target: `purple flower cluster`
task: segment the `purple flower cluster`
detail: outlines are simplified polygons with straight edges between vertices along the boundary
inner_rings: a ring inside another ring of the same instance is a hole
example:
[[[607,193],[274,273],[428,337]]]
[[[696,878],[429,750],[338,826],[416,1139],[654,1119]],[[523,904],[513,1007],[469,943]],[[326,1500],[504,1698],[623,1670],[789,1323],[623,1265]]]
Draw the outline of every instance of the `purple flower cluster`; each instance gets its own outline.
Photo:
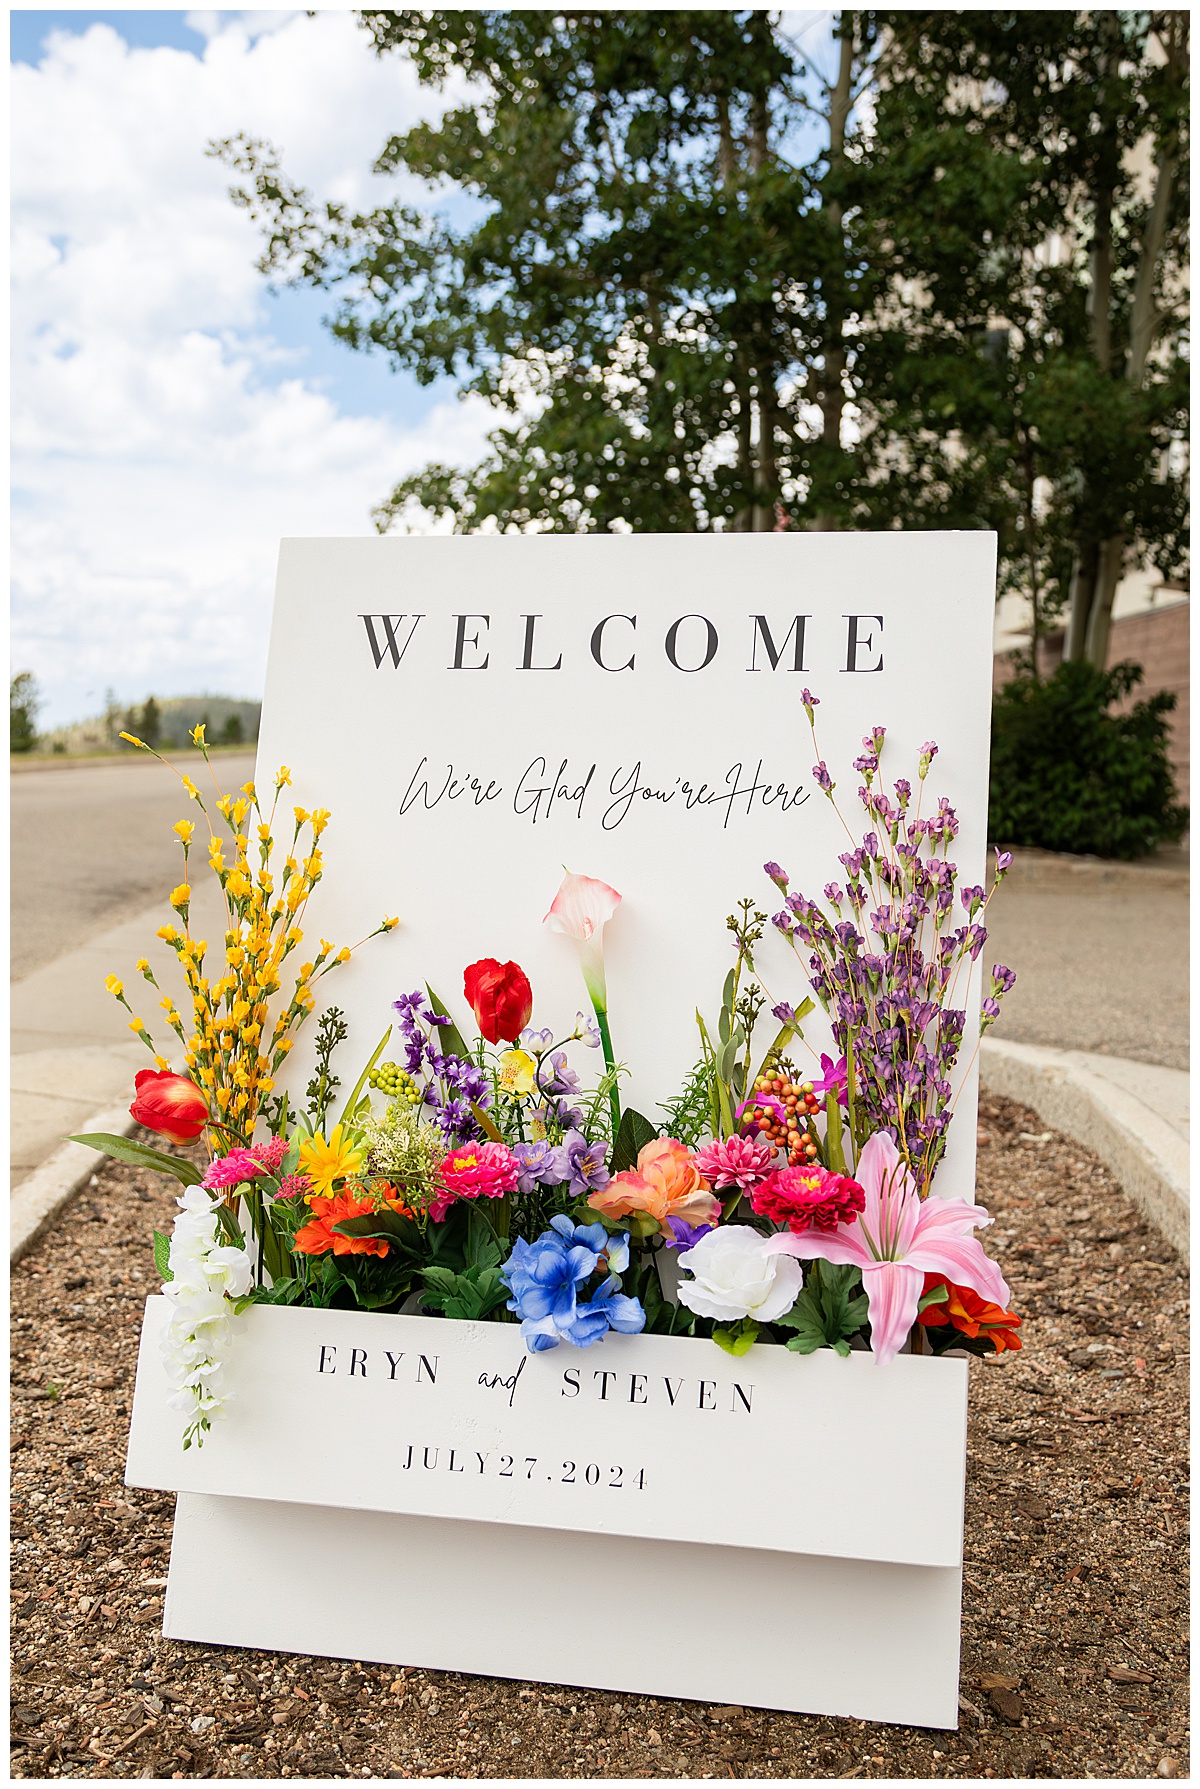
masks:
[[[913,786],[903,778],[893,784],[894,801],[876,782],[886,732],[878,726],[866,737],[855,767],[864,779],[858,793],[869,823],[861,845],[839,857],[847,880],[828,884],[823,891],[830,913],[802,894],[789,894],[772,923],[797,946],[807,949],[810,984],[832,1019],[836,1043],[853,1063],[852,1097],[864,1121],[864,1133],[890,1128],[925,1188],[944,1147],[953,1072],[967,1023],[962,1002],[971,968],[987,940],[986,928],[978,921],[988,898],[981,887],[965,887],[958,893],[965,921],[952,925],[957,871],[945,854],[959,830],[956,812],[943,796],[927,818],[912,809]],[[999,1015],[999,1001],[1016,978],[998,965],[981,1011],[984,1029]],[[923,783],[937,748],[929,741],[920,750],[919,781]],[[817,784],[831,795],[833,784],[823,762],[813,771]],[[789,883],[774,862],[765,871],[783,892]],[[1012,859],[1000,855],[996,873],[1001,877]]]
[[[451,1023],[428,1008],[419,990],[401,996],[393,1005],[399,1016],[398,1027],[405,1044],[405,1069],[423,1088],[423,1099],[447,1142],[452,1146],[478,1137],[481,1133],[470,1107],[485,1108],[490,1101],[490,1089],[486,1075],[472,1062],[454,1054],[440,1052],[436,1042],[438,1029]]]

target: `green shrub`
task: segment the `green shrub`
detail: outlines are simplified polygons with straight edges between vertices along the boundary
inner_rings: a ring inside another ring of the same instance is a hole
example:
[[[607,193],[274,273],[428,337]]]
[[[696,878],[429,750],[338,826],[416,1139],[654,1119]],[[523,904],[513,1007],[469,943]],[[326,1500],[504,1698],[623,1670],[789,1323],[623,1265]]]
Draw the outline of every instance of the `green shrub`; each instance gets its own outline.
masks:
[[[1188,809],[1178,804],[1167,752],[1167,715],[1176,701],[1167,691],[1137,703],[1128,714],[1111,714],[1111,704],[1128,694],[1142,680],[1142,667],[1125,662],[1104,673],[1084,663],[1063,663],[1051,678],[1038,680],[1027,672],[1017,676],[994,697],[989,832],[997,843],[1130,860],[1180,838],[1188,824]]]

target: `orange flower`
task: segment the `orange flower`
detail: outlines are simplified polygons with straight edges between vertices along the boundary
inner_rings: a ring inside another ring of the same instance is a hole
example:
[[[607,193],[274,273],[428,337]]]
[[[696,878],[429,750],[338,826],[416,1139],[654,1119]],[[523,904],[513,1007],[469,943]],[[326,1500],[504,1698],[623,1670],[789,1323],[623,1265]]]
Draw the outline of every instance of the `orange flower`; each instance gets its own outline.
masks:
[[[1021,1349],[1021,1341],[1015,1332],[1023,1320],[1013,1311],[1005,1311],[999,1306],[983,1299],[971,1288],[954,1285],[938,1274],[926,1273],[923,1290],[924,1294],[940,1285],[947,1286],[949,1296],[946,1301],[928,1306],[919,1315],[917,1321],[924,1326],[940,1326],[949,1324],[971,1338],[983,1335],[992,1342],[997,1353]]]
[[[351,1237],[340,1234],[331,1229],[334,1224],[373,1213],[379,1208],[377,1201],[370,1197],[356,1199],[349,1189],[331,1197],[313,1196],[310,1201],[314,1215],[312,1220],[297,1231],[292,1239],[293,1248],[303,1253],[313,1255],[325,1253],[332,1249],[335,1255],[358,1254],[387,1256],[390,1246],[385,1240],[368,1237]]]
[[[694,1155],[680,1141],[660,1137],[647,1144],[639,1153],[636,1170],[616,1174],[606,1186],[589,1194],[588,1205],[614,1221],[636,1212],[644,1212],[654,1219],[664,1235],[672,1235],[666,1219],[674,1216],[694,1227],[718,1222],[723,1208],[698,1169]]]

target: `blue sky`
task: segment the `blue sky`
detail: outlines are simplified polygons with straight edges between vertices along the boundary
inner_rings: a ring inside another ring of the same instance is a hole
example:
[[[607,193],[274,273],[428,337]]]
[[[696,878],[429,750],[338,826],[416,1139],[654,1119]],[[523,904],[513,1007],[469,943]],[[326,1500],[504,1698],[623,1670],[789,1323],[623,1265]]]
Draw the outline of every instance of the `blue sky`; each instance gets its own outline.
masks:
[[[255,266],[258,231],[228,200],[229,172],[204,153],[209,141],[243,130],[277,145],[289,172],[315,192],[360,207],[384,202],[400,189],[369,171],[386,136],[441,108],[399,59],[377,60],[349,13],[13,13],[13,669],[32,669],[47,697],[41,724],[51,726],[98,712],[110,687],[122,703],[205,690],[255,696],[261,688],[278,541],[283,535],[370,533],[370,511],[400,477],[432,459],[469,464],[481,455],[488,418],[481,404],[460,402],[451,381],[429,388],[335,342],[320,325],[333,300],[311,290],[271,294]]]

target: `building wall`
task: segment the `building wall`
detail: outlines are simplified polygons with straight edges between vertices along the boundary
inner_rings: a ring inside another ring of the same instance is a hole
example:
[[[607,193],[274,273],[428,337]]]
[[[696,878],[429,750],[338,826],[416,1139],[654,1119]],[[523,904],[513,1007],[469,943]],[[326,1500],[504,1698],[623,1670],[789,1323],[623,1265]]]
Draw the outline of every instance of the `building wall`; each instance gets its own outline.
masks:
[[[1176,707],[1168,717],[1171,762],[1175,770],[1179,799],[1186,804],[1190,799],[1190,655],[1189,642],[1190,602],[1183,600],[1166,607],[1145,609],[1113,620],[1107,662],[1109,667],[1129,659],[1143,666],[1144,680],[1121,706],[1127,710],[1136,701],[1167,689],[1176,695]],[[1065,636],[1061,630],[1047,636],[1039,645],[1039,671],[1048,676],[1061,663]],[[999,689],[1013,673],[1013,654],[1004,651],[994,657],[993,689]]]

